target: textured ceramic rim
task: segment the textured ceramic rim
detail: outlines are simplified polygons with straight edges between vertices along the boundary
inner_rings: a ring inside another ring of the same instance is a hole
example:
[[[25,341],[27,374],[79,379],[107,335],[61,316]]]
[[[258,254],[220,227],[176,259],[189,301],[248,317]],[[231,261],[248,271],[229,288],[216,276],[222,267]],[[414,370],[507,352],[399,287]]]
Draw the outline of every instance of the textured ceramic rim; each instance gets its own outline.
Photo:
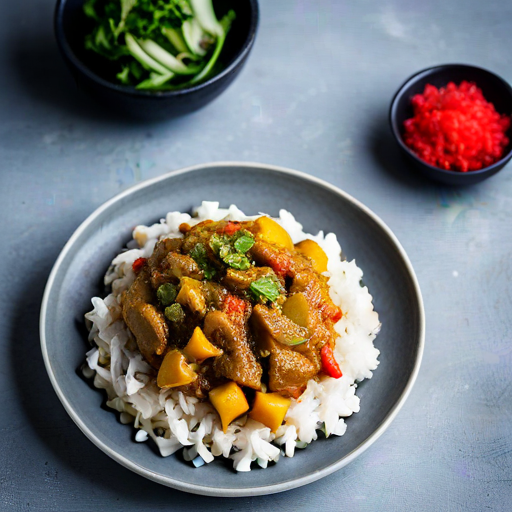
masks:
[[[390,229],[375,213],[348,194],[327,182],[298,171],[271,165],[247,162],[215,162],[183,168],[143,182],[130,188],[109,200],[93,212],[76,230],[65,245],[51,271],[43,296],[40,317],[40,330],[41,348],[46,368],[52,384],[57,395],[71,418],[85,435],[99,448],[118,463],[140,475],[166,486],[190,493],[221,497],[237,497],[273,494],[308,484],[326,476],[346,466],[375,442],[389,426],[405,402],[413,386],[418,374],[423,354],[425,333],[425,317],[422,296],[416,276],[406,253],[396,237]],[[61,389],[53,373],[49,359],[45,334],[46,326],[46,316],[49,296],[62,262],[82,232],[102,213],[120,200],[145,188],[179,175],[215,167],[235,167],[258,168],[292,176],[320,186],[338,195],[364,212],[385,232],[401,256],[413,284],[419,311],[419,323],[420,329],[417,355],[414,367],[402,394],[381,425],[362,443],[355,449],[337,462],[306,476],[277,484],[265,486],[241,488],[216,488],[184,483],[144,468],[118,453],[97,438],[74,410]]]
[[[402,134],[396,120],[396,110],[398,101],[413,81],[420,79],[423,75],[427,75],[436,70],[446,70],[450,68],[457,68],[475,69],[483,72],[495,78],[502,83],[512,97],[512,88],[508,82],[503,78],[490,70],[477,66],[466,64],[454,63],[456,64],[443,64],[430,67],[419,71],[408,77],[399,88],[393,97],[390,106],[388,118],[391,130],[395,139],[402,149],[404,151],[419,164],[441,175],[452,177],[469,176],[479,176],[487,173],[492,174],[492,171],[498,167],[503,166],[512,158],[512,148],[499,160],[493,164],[478,170],[467,173],[462,173],[458,171],[446,170],[427,163],[420,158],[404,143]],[[512,133],[512,127],[508,130]]]

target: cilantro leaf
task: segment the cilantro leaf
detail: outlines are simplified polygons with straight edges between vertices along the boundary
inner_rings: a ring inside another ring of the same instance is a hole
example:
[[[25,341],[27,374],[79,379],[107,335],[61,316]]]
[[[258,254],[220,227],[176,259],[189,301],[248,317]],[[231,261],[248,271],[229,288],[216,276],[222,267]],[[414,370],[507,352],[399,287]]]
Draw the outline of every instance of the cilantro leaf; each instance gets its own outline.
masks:
[[[254,245],[255,241],[253,236],[248,234],[244,234],[238,238],[234,243],[234,247],[237,251],[241,253],[245,253]]]
[[[210,262],[206,248],[203,243],[197,243],[190,252],[189,254],[203,271],[205,276],[207,280],[211,280],[214,276],[216,274],[216,270],[212,266]]]
[[[237,270],[246,270],[250,268],[251,264],[246,256],[238,253],[231,253],[222,258],[224,262],[231,267]]]
[[[189,254],[196,262],[199,266],[203,265],[208,262],[207,261],[207,254],[205,246],[201,243],[197,243],[192,249]]]
[[[223,236],[224,235],[213,234],[210,239],[209,244],[215,254],[219,254],[221,249],[227,242],[227,237]]]
[[[248,270],[251,266],[251,262],[247,256],[243,253],[247,252],[254,243],[254,239],[251,234],[237,232],[233,236],[214,234],[211,236],[209,244],[216,255],[227,265],[238,270]]]
[[[276,301],[280,294],[279,287],[275,280],[268,276],[265,276],[251,283],[248,289],[256,300],[268,300],[272,302]]]

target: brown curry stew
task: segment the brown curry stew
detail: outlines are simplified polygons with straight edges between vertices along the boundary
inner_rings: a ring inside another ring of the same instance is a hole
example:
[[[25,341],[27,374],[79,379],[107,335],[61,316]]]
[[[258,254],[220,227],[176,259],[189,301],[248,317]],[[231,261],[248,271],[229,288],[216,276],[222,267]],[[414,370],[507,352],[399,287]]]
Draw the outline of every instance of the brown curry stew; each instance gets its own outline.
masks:
[[[204,400],[209,399],[219,413],[225,430],[230,421],[249,410],[246,396],[254,399],[251,414],[274,430],[282,423],[290,397],[298,398],[310,379],[317,379],[323,374],[337,378],[342,376],[332,352],[337,336],[333,326],[342,316],[341,310],[331,300],[327,278],[323,273],[327,270],[327,256],[316,242],[308,239],[295,245],[286,231],[270,217],[260,217],[253,221],[205,221],[193,226],[182,224],[179,229],[184,238],[165,238],[158,242],[151,257],[134,262],[136,279],[122,297],[122,309],[124,320],[136,339],[140,352],[157,373],[157,383],[160,388],[175,388]],[[281,418],[277,425],[275,417]]]

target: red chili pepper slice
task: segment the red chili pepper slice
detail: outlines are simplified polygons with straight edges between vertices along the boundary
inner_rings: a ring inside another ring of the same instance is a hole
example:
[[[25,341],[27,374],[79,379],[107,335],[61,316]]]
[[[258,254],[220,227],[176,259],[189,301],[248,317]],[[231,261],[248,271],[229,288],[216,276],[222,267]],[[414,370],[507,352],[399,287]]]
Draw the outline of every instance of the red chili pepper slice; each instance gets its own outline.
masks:
[[[324,319],[328,319],[335,323],[339,321],[342,318],[343,314],[342,310],[338,307],[328,303],[325,302],[319,306],[319,308],[323,315]]]
[[[341,309],[340,308],[336,308],[336,310],[331,316],[331,320],[334,322],[332,323],[336,323],[342,318],[343,314]]]
[[[332,348],[328,343],[321,349],[321,354],[322,370],[325,374],[336,379],[342,377],[342,373],[340,368],[336,360],[335,360]]]
[[[145,265],[147,261],[147,259],[142,257],[137,259],[133,262],[132,267],[133,270],[136,274],[140,272]]]

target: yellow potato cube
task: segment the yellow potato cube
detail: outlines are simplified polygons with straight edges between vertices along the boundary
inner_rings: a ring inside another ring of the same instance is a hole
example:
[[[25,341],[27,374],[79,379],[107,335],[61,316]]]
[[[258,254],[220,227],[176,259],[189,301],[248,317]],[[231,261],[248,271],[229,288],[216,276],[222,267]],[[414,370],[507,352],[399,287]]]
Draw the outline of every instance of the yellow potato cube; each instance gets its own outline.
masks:
[[[228,426],[231,422],[249,410],[249,406],[246,398],[241,388],[234,381],[229,381],[229,382],[214,389],[209,392],[209,397],[210,401],[217,411],[221,419],[223,430],[226,434]]]
[[[187,363],[184,355],[179,350],[172,350],[166,354],[158,373],[157,378],[157,385],[161,388],[169,388],[181,386],[189,384],[197,379],[198,375],[193,370]]]
[[[299,292],[289,297],[284,303],[282,307],[282,314],[301,327],[308,327],[309,313],[309,304],[304,294]]]
[[[223,352],[222,350],[211,343],[206,337],[200,327],[196,327],[187,345],[183,350],[183,352],[188,359],[196,361],[201,361],[208,358],[220,356]]]
[[[293,242],[288,232],[275,221],[269,217],[263,216],[257,219],[254,224],[254,230],[258,238],[262,240],[288,249],[293,251]]]
[[[295,249],[302,254],[307,257],[312,261],[313,267],[316,272],[321,273],[327,271],[327,266],[328,260],[327,256],[323,250],[318,243],[312,240],[307,239],[295,245]]]
[[[249,415],[253,419],[261,423],[270,428],[272,432],[276,432],[283,422],[288,409],[291,403],[291,399],[283,397],[278,393],[268,393],[256,392],[254,403]]]

